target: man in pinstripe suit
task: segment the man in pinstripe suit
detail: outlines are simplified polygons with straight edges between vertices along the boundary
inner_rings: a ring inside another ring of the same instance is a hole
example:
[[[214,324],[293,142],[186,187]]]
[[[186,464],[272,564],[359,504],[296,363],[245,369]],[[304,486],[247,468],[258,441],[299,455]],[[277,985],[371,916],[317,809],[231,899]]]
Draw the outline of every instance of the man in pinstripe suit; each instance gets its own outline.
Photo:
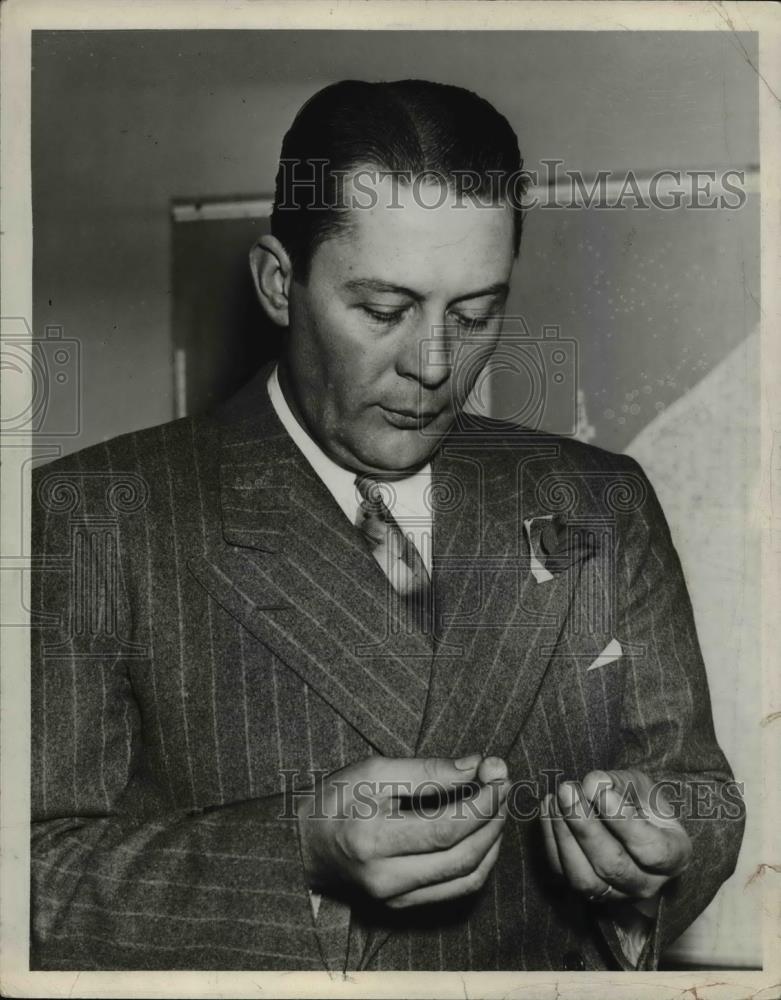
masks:
[[[344,83],[327,88],[304,106],[284,141],[272,229],[251,251],[252,274],[263,309],[287,331],[285,353],[217,411],[115,439],[43,468],[34,476],[32,967],[51,969],[561,969],[654,968],[662,948],[692,921],[735,867],[743,811],[712,729],[706,680],[682,573],[654,492],[635,462],[565,439],[463,415],[463,404],[496,345],[520,234],[520,214],[508,182],[522,167],[515,135],[489,104],[458,88],[407,81],[395,84]],[[303,200],[287,167],[316,164]]]

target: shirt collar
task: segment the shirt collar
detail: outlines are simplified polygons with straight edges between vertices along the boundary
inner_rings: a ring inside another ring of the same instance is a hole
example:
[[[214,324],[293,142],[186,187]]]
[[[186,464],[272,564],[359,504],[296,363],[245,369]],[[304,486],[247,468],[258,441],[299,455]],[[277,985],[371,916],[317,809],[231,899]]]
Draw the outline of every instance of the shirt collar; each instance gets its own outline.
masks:
[[[278,366],[275,366],[268,379],[267,386],[272,406],[285,429],[350,521],[354,523],[357,510],[361,499],[355,486],[355,473],[345,469],[332,460],[303,428],[292,412],[281,389],[278,376]],[[429,497],[431,478],[431,463],[410,476],[392,482],[394,500],[390,509],[420,518],[430,517]]]
[[[267,386],[272,405],[283,426],[318,476],[322,480],[350,521],[354,521],[360,498],[356,492],[354,473],[341,467],[330,458],[304,429],[293,414],[282,392],[278,377],[278,367],[275,366],[267,382]]]

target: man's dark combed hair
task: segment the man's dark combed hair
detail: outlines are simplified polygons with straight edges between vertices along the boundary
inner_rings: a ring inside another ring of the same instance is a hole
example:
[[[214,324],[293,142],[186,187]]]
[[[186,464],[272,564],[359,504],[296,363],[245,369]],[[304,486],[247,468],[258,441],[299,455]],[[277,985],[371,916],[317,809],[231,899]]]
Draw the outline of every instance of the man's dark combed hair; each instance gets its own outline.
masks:
[[[487,101],[464,88],[421,80],[407,80],[375,83],[347,80],[324,87],[303,105],[283,139],[271,223],[272,234],[283,244],[299,277],[304,277],[316,246],[345,225],[340,182],[353,169],[363,166],[412,179],[430,174],[444,179],[450,188],[487,204],[507,199],[515,212],[514,253],[519,253],[522,214],[518,192],[522,192],[522,161],[515,133],[506,119]]]

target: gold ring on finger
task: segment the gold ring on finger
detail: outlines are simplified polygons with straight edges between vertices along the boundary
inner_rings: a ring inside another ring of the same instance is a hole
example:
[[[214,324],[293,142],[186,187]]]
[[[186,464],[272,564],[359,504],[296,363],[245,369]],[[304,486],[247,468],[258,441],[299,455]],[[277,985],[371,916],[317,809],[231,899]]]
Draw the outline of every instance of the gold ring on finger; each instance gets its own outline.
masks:
[[[603,889],[588,896],[588,902],[595,902],[603,899],[608,896],[611,892],[613,888],[609,883]]]

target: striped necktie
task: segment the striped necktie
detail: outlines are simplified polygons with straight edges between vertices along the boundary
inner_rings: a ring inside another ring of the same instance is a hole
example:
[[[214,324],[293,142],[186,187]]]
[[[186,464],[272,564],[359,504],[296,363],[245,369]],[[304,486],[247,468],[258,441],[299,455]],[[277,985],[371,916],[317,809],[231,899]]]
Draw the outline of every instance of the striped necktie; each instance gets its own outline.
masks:
[[[414,612],[411,625],[427,634],[431,632],[432,610],[431,581],[425,565],[411,536],[403,533],[383,499],[381,483],[372,476],[356,476],[355,484],[362,499],[358,510],[356,524],[362,533],[369,549],[380,566],[395,592],[405,598],[408,607]]]

